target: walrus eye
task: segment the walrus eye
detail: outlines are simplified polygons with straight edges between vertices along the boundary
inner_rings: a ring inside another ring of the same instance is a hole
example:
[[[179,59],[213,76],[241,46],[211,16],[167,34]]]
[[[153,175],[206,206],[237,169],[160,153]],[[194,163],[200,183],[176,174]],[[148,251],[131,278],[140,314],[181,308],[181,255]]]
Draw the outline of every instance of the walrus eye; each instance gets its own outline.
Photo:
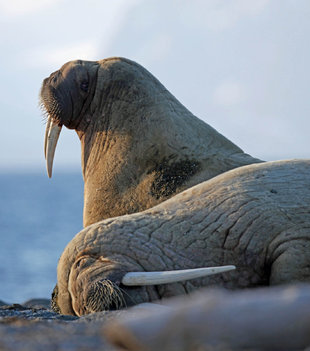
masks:
[[[85,80],[84,79],[80,85],[81,90],[85,92],[89,91],[88,90],[88,85],[89,87],[88,81]]]

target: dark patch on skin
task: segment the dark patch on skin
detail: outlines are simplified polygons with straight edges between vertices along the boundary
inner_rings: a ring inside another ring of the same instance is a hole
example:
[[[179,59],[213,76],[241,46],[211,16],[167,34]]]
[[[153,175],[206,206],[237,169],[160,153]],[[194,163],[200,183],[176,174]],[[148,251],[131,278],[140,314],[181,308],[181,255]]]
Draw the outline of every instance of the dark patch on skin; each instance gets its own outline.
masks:
[[[53,311],[59,314],[61,314],[60,308],[59,307],[57,303],[58,289],[57,283],[53,289],[51,303],[51,307]]]
[[[201,170],[201,166],[199,161],[186,159],[177,162],[169,163],[165,160],[161,163],[154,169],[149,173],[155,172],[155,178],[153,183],[151,187],[151,195],[157,199],[164,197],[167,197],[175,193],[177,189],[181,186],[187,181],[195,174]]]

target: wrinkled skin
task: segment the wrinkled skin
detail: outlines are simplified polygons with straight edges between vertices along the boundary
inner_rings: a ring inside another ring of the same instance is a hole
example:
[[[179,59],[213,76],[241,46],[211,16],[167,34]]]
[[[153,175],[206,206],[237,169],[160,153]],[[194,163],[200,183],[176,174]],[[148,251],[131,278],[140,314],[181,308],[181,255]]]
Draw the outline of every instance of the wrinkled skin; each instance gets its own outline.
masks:
[[[118,308],[122,305],[130,305],[186,293],[203,286],[217,285],[232,289],[295,282],[310,282],[310,160],[293,160],[262,163],[242,167],[225,173],[191,188],[156,206],[143,212],[105,220],[90,226],[79,233],[66,247],[59,261],[58,268],[58,293],[53,302],[63,314],[74,314],[81,315],[105,309]],[[232,265],[237,267],[236,271],[181,283],[143,287],[126,287],[121,284],[121,278],[128,271],[159,271],[209,266]]]
[[[201,120],[194,116],[173,96],[165,88],[160,82],[141,66],[127,59],[121,58],[111,58],[95,62],[85,61],[72,61],[67,63],[43,82],[41,93],[42,106],[53,125],[64,126],[76,130],[81,142],[82,158],[82,168],[84,180],[84,227],[106,218],[142,211],[153,206],[190,187],[226,171],[240,166],[261,161],[246,154],[238,147]]]

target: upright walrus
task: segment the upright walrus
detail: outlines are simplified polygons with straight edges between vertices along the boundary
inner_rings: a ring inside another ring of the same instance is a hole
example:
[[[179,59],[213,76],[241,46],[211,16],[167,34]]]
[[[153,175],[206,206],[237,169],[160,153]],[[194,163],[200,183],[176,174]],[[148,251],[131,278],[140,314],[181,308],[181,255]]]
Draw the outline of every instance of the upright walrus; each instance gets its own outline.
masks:
[[[157,79],[141,66],[134,62],[124,58],[109,58],[99,61],[72,61],[65,64],[57,71],[44,80],[41,92],[41,103],[48,116],[45,138],[45,152],[48,174],[51,178],[54,153],[62,124],[71,129],[75,129],[81,141],[82,159],[82,168],[85,185],[84,190],[84,227],[103,219],[145,210],[190,187],[233,168],[261,161],[250,156],[211,127],[196,117],[183,106]]]

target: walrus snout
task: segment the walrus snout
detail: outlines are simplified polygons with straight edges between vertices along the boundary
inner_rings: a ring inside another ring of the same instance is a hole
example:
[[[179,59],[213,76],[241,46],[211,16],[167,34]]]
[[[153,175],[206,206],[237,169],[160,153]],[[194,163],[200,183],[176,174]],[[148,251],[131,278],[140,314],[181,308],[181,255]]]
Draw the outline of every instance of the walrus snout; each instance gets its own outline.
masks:
[[[68,78],[64,78],[60,69],[59,71],[54,72],[47,78],[43,82],[41,89],[40,96],[40,100],[41,106],[43,110],[46,114],[48,119],[52,120],[56,124],[64,125],[68,125],[72,117],[72,104],[70,90],[71,92],[71,85]]]
[[[235,266],[210,267],[206,267],[183,270],[165,271],[154,271],[150,272],[142,271],[138,264],[119,257],[110,258],[100,254],[95,250],[89,249],[85,249],[77,255],[70,269],[67,285],[67,292],[59,295],[54,289],[53,300],[54,310],[67,314],[74,314],[79,316],[95,312],[111,310],[116,310],[142,303],[160,299],[156,285],[169,284],[225,272],[235,269]]]
[[[40,104],[47,117],[47,121],[44,146],[44,152],[47,163],[48,176],[51,177],[54,154],[61,129],[63,125],[70,129],[78,129],[83,119],[85,110],[88,108],[94,94],[96,78],[97,78],[98,63],[92,62],[86,70],[85,64],[88,62],[77,60],[64,64],[58,71],[54,72],[47,78],[43,82],[40,93]],[[88,124],[85,121],[81,124]]]
[[[122,279],[130,269],[139,269],[135,265],[127,264],[116,259],[102,255],[95,251],[86,249],[80,252],[76,257],[70,268],[67,285],[67,292],[58,294],[54,299],[54,306],[64,314],[74,314],[78,316],[100,311],[112,310],[116,310],[131,306],[141,302],[148,302],[149,298],[145,287],[128,287],[122,284]]]
[[[98,63],[78,60],[66,63],[58,70],[54,72],[47,78],[43,82],[40,93],[40,102],[44,111],[47,113],[48,117],[59,124],[64,125],[70,129],[76,129],[82,117],[83,118],[81,114],[85,108],[85,103],[93,98],[94,87],[97,77]]]
[[[127,305],[122,291],[119,286],[119,285],[107,279],[103,279],[92,283],[88,288],[86,292],[85,304],[73,306],[75,313],[80,316],[86,314],[102,311],[113,310],[118,310],[123,308]]]
[[[131,301],[127,301],[129,296],[120,286],[119,282],[114,282],[108,279],[101,279],[92,283],[86,287],[86,291],[83,295],[85,296],[84,303],[80,305],[80,301],[72,296],[71,297],[72,311],[78,316],[95,312],[111,310],[118,310],[126,307],[132,305]],[[62,312],[60,307],[58,303],[58,285],[56,284],[52,292],[51,307],[54,312],[61,314]]]

